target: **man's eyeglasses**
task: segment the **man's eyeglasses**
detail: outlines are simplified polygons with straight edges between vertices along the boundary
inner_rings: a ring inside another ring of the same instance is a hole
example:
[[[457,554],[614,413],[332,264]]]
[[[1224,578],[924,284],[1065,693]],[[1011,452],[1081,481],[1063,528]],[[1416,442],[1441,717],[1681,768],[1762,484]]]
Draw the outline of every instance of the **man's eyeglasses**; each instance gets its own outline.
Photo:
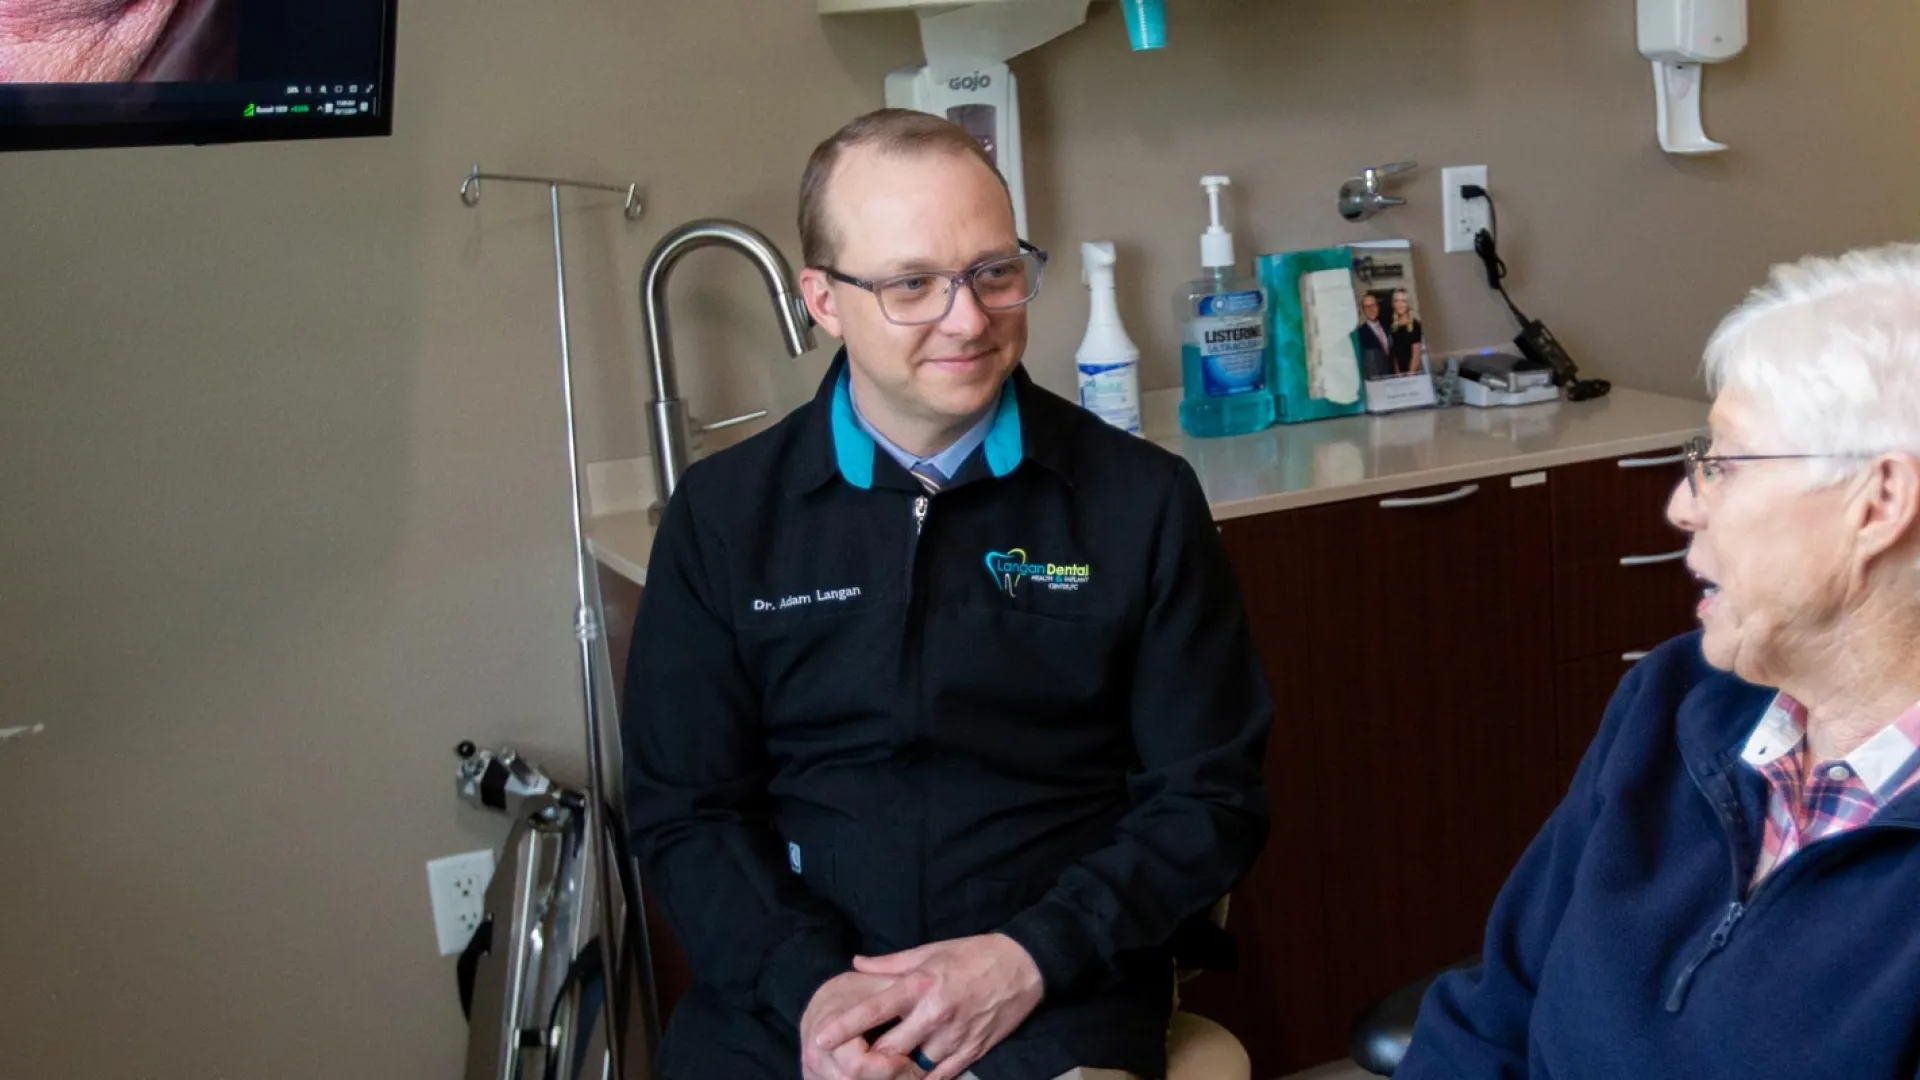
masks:
[[[1831,459],[1862,459],[1872,456],[1863,454],[1787,454],[1765,455],[1713,455],[1708,453],[1712,442],[1707,436],[1698,436],[1685,443],[1686,478],[1692,495],[1698,499],[1707,487],[1717,482],[1726,474],[1728,463]]]
[[[951,310],[957,290],[962,284],[971,289],[982,310],[1005,311],[1025,306],[1037,295],[1048,254],[1022,240],[1019,254],[986,260],[960,271],[918,271],[876,279],[859,279],[828,266],[813,267],[835,280],[873,293],[885,318],[896,325],[922,325],[942,321]]]

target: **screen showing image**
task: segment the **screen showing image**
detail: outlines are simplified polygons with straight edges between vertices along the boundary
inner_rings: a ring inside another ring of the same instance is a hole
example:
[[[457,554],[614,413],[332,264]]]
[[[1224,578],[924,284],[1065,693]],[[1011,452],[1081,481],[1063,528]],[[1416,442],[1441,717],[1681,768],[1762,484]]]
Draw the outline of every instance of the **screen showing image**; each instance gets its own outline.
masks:
[[[233,141],[383,134],[391,129],[393,0],[328,0],[324,3],[278,0],[0,0],[0,149]]]

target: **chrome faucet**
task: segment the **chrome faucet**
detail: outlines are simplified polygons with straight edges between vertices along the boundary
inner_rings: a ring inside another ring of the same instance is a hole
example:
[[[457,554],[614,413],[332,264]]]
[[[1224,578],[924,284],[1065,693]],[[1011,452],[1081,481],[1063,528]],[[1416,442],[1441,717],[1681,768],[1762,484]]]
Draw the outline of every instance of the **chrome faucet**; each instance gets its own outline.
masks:
[[[790,266],[778,249],[761,233],[745,225],[727,220],[709,219],[685,223],[664,236],[650,254],[641,277],[639,300],[649,352],[652,401],[648,404],[652,430],[656,501],[648,512],[655,523],[688,465],[688,447],[692,427],[708,432],[767,416],[765,409],[710,423],[699,423],[691,417],[679,395],[666,304],[668,278],[674,266],[688,252],[711,245],[732,248],[754,263],[766,283],[787,351],[796,358],[812,348],[811,319],[797,291]]]
[[[1388,177],[1410,172],[1418,166],[1418,162],[1406,161],[1375,167],[1370,166],[1363,169],[1360,176],[1348,179],[1339,190],[1338,206],[1341,216],[1349,221],[1363,221],[1382,209],[1405,205],[1406,199],[1387,195],[1382,192],[1382,181]]]

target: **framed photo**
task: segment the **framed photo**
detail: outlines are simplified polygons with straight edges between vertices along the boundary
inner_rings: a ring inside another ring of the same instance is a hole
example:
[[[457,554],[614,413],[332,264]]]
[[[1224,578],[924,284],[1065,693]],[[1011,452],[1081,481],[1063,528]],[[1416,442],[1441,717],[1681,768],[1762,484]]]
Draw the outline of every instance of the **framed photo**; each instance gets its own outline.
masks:
[[[1377,413],[1434,406],[1436,402],[1427,343],[1427,329],[1422,317],[1409,240],[1387,240],[1346,245],[1351,255],[1358,321],[1354,331],[1355,348],[1359,357],[1368,411]]]

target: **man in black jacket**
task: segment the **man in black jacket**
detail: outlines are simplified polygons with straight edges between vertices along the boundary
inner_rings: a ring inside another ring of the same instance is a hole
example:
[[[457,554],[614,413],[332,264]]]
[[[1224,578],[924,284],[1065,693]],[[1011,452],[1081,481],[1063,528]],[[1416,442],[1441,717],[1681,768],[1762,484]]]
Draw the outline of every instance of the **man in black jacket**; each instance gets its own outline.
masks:
[[[1268,810],[1260,766],[1271,710],[1235,584],[1196,478],[1182,459],[1111,427],[1032,384],[1019,365],[1046,255],[1018,240],[1004,183],[966,132],[930,115],[886,109],[855,121],[816,149],[801,186],[802,290],[815,320],[846,343],[814,398],[769,431],[692,467],[669,505],[653,548],[625,688],[626,792],[641,870],[684,946],[696,981],[673,1015],[659,1065],[672,1080],[803,1075],[807,1080],[1034,1079],[1164,1073],[1175,930],[1198,919],[1245,874],[1265,840]]]

